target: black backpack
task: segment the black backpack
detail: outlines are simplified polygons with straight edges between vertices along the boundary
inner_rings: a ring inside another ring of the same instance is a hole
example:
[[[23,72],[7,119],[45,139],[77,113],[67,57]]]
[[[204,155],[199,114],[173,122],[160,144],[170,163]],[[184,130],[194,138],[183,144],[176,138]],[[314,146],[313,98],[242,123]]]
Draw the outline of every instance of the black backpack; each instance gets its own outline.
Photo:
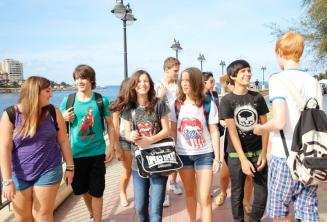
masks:
[[[287,157],[287,162],[291,172],[293,179],[300,181],[306,186],[315,185],[323,182],[327,182],[327,117],[325,112],[319,109],[319,104],[316,98],[311,98],[305,102],[292,83],[287,83],[279,78],[278,78],[287,88],[301,110],[300,117],[295,127],[292,140],[292,144],[290,152],[288,150],[283,130],[279,131],[281,136],[285,153]],[[320,89],[315,90],[320,92]],[[320,93],[316,94],[320,96]]]
[[[55,107],[51,104],[49,104],[49,105],[45,107],[48,111],[52,118],[54,125],[56,129],[57,132],[59,129],[56,116],[56,112]],[[10,122],[15,126],[16,114],[16,109],[14,105],[8,107],[4,110],[7,112]]]
[[[99,110],[102,121],[101,122],[103,131],[105,131],[105,127],[104,120],[105,117],[104,112],[104,106],[102,98],[102,95],[98,93],[94,92],[95,97],[97,106],[98,106],[98,110]],[[76,93],[71,93],[73,94],[69,94],[68,97],[66,105],[66,110],[73,106],[75,101]],[[68,134],[69,132],[69,126],[70,122],[66,122],[66,128]]]

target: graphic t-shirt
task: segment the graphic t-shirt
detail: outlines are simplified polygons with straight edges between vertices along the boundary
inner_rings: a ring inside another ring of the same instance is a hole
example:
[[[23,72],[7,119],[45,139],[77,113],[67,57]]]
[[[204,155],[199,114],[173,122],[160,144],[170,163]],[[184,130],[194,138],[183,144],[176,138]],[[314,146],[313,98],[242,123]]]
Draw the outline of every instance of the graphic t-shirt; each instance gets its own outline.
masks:
[[[139,133],[140,134],[144,136],[151,136],[155,135],[160,132],[162,128],[161,123],[161,118],[165,116],[167,116],[170,111],[169,108],[164,100],[160,99],[159,98],[154,108],[154,113],[153,111],[150,115],[145,109],[146,108],[140,107],[140,106],[135,109],[135,117],[134,121],[136,125],[136,129]],[[131,130],[133,130],[132,118],[131,109],[124,109],[122,112],[122,118],[131,122]],[[134,144],[132,144],[132,152],[133,156],[132,165],[132,169],[137,170],[137,166],[135,156],[135,150],[136,148]]]
[[[233,93],[230,93],[226,95],[221,99],[219,107],[219,113],[220,119],[234,119],[238,135],[244,152],[255,151],[262,149],[262,143],[261,136],[258,136],[253,133],[254,126],[259,123],[259,116],[267,114],[269,110],[265,101],[263,97],[260,93],[252,91],[248,91],[247,95],[237,95]],[[234,148],[228,132],[228,130],[226,135],[228,139],[227,152],[236,152]]]
[[[102,123],[101,124],[102,119],[98,108],[94,94],[93,93],[93,97],[88,101],[80,101],[76,95],[73,106],[74,110],[73,111],[75,115],[74,121],[70,125],[70,141],[72,149],[73,158],[78,158],[82,157],[95,156],[105,154],[105,148],[106,146],[103,134]],[[104,115],[108,116],[112,115],[109,109],[109,103],[107,98],[103,96],[102,98],[104,107]],[[68,97],[67,95],[63,100],[60,106],[60,109],[62,112],[66,110],[66,105]]]
[[[280,81],[276,79],[278,75],[278,77],[290,82],[298,89],[305,102],[310,98],[317,98],[317,99],[322,108],[322,98],[319,82],[307,73],[301,70],[286,70],[272,76],[269,80],[269,98],[270,102],[276,99],[283,99],[286,101],[287,111],[287,117],[286,124],[283,130],[288,148],[291,149],[292,140],[295,126],[299,119],[300,115],[300,111],[295,100],[290,93]],[[271,140],[271,154],[277,157],[286,158],[286,157],[279,131],[274,131]]]
[[[213,149],[211,140],[211,136],[209,132],[203,109],[203,106],[199,107],[195,105],[187,104],[182,104],[179,112],[178,119],[176,119],[175,108],[175,101],[170,104],[171,111],[169,115],[170,120],[177,123],[177,129],[176,150],[178,154],[183,155],[196,155],[208,153],[213,152]],[[209,117],[208,122],[210,124],[218,124],[218,112],[215,103],[211,101]]]

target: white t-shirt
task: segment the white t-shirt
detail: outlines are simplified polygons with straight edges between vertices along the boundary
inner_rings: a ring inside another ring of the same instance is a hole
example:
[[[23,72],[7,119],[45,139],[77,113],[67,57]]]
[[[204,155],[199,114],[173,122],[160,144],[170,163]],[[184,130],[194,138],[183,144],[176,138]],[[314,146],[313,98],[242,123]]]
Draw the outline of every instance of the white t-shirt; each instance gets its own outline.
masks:
[[[278,77],[290,82],[298,89],[305,102],[310,98],[317,98],[318,102],[320,103],[320,107],[322,107],[322,97],[319,84],[317,80],[304,71],[300,70],[290,69],[292,70],[286,70],[272,76],[269,80],[269,98],[271,103],[275,99],[283,99],[286,101],[287,111],[287,120],[286,125],[283,129],[288,149],[290,150],[295,126],[299,120],[300,114],[300,110],[294,98],[286,88],[280,81],[275,78]],[[279,131],[274,131],[273,135],[271,140],[272,144],[271,154],[277,157],[286,158],[286,155],[283,146]]]
[[[156,82],[154,87],[156,92],[158,93],[159,88],[165,87],[167,89],[167,93],[165,97],[166,100],[167,98],[168,103],[167,103],[168,105],[172,103],[176,98],[177,88],[178,88],[176,83],[168,84],[167,85],[163,79],[162,79]]]
[[[211,137],[208,129],[203,110],[203,106],[199,107],[195,105],[186,104],[181,106],[181,108],[179,112],[178,121],[176,119],[175,108],[175,100],[170,105],[170,110],[169,117],[171,121],[175,122],[177,121],[177,133],[176,150],[178,154],[183,155],[196,155],[208,153],[213,152]],[[215,103],[211,100],[211,104],[208,122],[211,124],[218,124],[218,112]]]

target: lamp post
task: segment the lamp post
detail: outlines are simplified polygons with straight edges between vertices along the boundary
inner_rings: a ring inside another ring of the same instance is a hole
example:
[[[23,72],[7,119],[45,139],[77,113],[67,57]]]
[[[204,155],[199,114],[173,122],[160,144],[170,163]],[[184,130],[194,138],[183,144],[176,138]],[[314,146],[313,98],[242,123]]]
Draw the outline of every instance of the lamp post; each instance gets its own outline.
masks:
[[[176,41],[175,37],[173,43],[170,48],[172,48],[176,53],[176,59],[178,59],[178,51],[181,51],[182,49],[181,45],[180,45],[179,41]]]
[[[265,88],[264,81],[264,73],[266,69],[266,67],[264,66],[261,67],[263,77],[262,88],[263,90]]]
[[[224,66],[226,66],[226,64],[222,59],[221,62],[218,64],[221,66],[222,70],[222,74],[221,74],[223,77],[224,70]]]
[[[206,60],[203,54],[200,53],[198,58],[197,59],[199,62],[200,60],[201,68],[201,73],[202,71],[202,63]]]
[[[126,79],[128,78],[128,74],[127,55],[127,42],[126,29],[126,25],[131,25],[136,19],[132,13],[132,9],[131,9],[129,4],[126,5],[126,7],[123,3],[123,0],[116,0],[116,4],[114,8],[111,11],[115,16],[123,21],[123,26],[124,46],[124,79]]]

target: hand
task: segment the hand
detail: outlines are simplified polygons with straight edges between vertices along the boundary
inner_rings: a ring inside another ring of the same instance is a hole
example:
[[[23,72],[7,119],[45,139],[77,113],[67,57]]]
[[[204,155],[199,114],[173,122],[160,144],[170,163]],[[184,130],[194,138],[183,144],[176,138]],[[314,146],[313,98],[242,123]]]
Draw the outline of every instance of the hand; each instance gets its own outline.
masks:
[[[241,161],[241,166],[243,173],[252,177],[254,177],[254,174],[256,171],[252,163],[247,159]]]
[[[15,185],[12,181],[11,184],[7,186],[2,186],[3,190],[2,193],[4,197],[10,201],[11,201],[15,198],[16,190]]]
[[[68,122],[73,122],[75,117],[75,115],[73,111],[73,107],[70,107],[70,108],[66,110],[62,113],[65,121]]]
[[[105,159],[104,163],[108,163],[112,161],[114,157],[114,150],[112,148],[108,147],[107,146]]]
[[[168,91],[166,88],[167,87],[159,87],[157,93],[158,97],[162,98],[162,97],[166,96],[166,95]]]
[[[220,120],[219,122],[221,126],[224,126],[222,127],[226,128],[226,124],[227,125],[225,121],[224,120]]]
[[[216,161],[214,161],[212,167],[212,172],[215,174],[220,171],[222,164]]]
[[[263,155],[262,152],[259,156],[257,163],[257,169],[258,171],[262,171],[265,166],[267,162],[266,155]]]
[[[74,171],[68,171],[66,170],[64,174],[64,179],[66,183],[66,185],[71,185],[73,180],[74,175]]]
[[[140,135],[136,130],[132,130],[134,131],[131,131],[129,137],[130,137],[130,141],[135,143],[136,141],[140,139]]]
[[[259,124],[255,125],[254,128],[253,133],[257,135],[263,135],[264,131],[262,128],[263,127]]]
[[[145,149],[149,147],[153,142],[151,138],[152,137],[141,136],[140,139],[138,139],[135,143],[138,147],[142,149],[142,148]]]
[[[124,161],[125,158],[124,153],[120,147],[119,147],[115,149],[115,158],[119,161]]]

